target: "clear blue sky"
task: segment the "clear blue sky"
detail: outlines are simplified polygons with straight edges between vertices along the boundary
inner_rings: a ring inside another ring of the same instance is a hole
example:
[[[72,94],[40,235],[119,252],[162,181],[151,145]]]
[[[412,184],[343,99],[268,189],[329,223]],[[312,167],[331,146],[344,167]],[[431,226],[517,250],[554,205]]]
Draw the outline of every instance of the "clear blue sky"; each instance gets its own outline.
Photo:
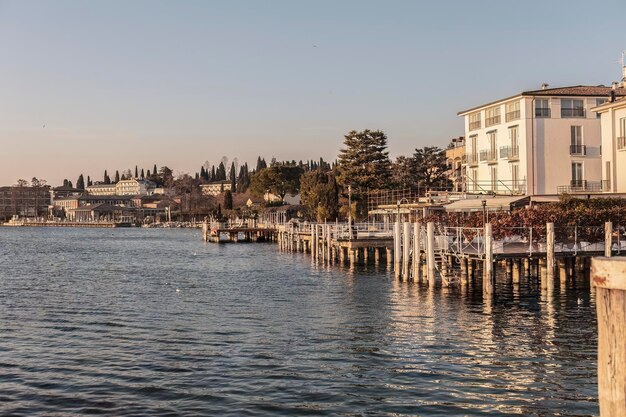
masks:
[[[624,24],[625,0],[592,1],[363,1],[102,1],[0,1],[0,184],[13,184],[19,178],[39,177],[57,185],[64,177],[75,181],[80,172],[100,180],[103,171],[166,164],[178,172],[195,172],[207,160],[215,164],[224,155],[253,163],[258,155],[280,159],[336,158],[344,133],[352,129],[383,129],[388,135],[391,156],[407,154],[424,145],[445,146],[451,137],[463,134],[459,110],[542,85],[607,84],[620,78],[619,57],[626,44]]]

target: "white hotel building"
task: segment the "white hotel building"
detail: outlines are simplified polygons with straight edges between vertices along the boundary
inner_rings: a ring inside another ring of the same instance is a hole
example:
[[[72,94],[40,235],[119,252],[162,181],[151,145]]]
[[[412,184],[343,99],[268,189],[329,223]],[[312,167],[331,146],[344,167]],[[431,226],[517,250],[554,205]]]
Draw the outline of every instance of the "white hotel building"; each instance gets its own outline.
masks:
[[[603,182],[605,185],[605,191],[615,193],[626,193],[626,97],[605,104],[595,109],[601,118],[602,142],[602,150]]]
[[[539,195],[582,192],[589,193],[603,191],[602,172],[602,145],[599,116],[590,110],[608,101],[612,87],[598,86],[580,86],[551,88],[545,85],[539,90],[529,91],[459,112],[465,119],[466,157],[466,191],[470,193]],[[622,87],[614,92],[618,96],[626,96],[626,91]]]

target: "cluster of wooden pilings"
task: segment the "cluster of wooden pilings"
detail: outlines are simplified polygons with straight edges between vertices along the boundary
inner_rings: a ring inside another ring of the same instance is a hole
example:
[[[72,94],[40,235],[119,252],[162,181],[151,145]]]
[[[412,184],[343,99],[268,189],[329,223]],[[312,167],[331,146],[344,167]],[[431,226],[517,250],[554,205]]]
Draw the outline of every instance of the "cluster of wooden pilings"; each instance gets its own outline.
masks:
[[[394,267],[396,277],[403,281],[419,281],[423,278],[431,285],[435,285],[439,279],[444,286],[459,283],[467,283],[481,276],[484,292],[493,293],[497,269],[504,268],[507,276],[511,277],[513,283],[519,283],[521,277],[538,277],[542,291],[554,289],[556,276],[564,285],[572,276],[589,273],[591,257],[600,253],[587,252],[573,253],[569,251],[556,252],[555,247],[554,223],[546,223],[546,235],[545,252],[514,251],[494,253],[494,246],[492,225],[488,223],[484,228],[484,244],[481,251],[463,252],[452,250],[445,244],[437,244],[438,239],[447,239],[447,236],[436,236],[434,223],[426,223],[426,233],[420,223],[396,222],[393,233]],[[611,222],[606,222],[605,229],[604,257],[612,256],[612,243],[613,230]]]
[[[277,232],[277,242],[281,251],[309,253],[314,261],[332,264],[348,264],[352,266],[367,264],[371,262],[378,264],[385,262],[391,267],[393,256],[392,241],[388,238],[357,238],[356,234],[341,237],[336,235],[337,225],[331,224],[310,224],[303,228],[279,228]]]

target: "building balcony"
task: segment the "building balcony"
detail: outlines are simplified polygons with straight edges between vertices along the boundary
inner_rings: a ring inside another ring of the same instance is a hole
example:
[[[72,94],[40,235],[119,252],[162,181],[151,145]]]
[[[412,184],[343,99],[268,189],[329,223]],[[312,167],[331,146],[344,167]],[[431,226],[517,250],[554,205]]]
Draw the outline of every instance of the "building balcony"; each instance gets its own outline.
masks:
[[[520,111],[518,110],[516,111],[514,111],[506,113],[505,118],[506,122],[507,122],[519,119],[520,117]]]
[[[486,161],[486,162],[491,164],[496,163],[498,162],[498,158],[497,151],[487,150],[481,150],[479,155],[481,163],[482,162]]]
[[[620,136],[622,137],[617,137],[617,148],[618,150],[622,150],[626,149],[626,136]]]
[[[481,121],[476,121],[474,122],[470,122],[469,125],[469,130],[476,130],[481,128]]]
[[[585,117],[585,109],[581,108],[561,108],[561,116],[562,118],[575,117]]]
[[[505,147],[500,147],[500,158],[507,159],[510,161],[515,161],[519,160],[519,148],[518,146],[512,147],[514,146],[503,146]]]
[[[466,163],[471,166],[475,166],[478,165],[478,155],[476,154],[468,154],[466,157]]]
[[[500,123],[500,116],[493,116],[495,117],[486,118],[485,121],[485,125],[486,127],[495,125]]]
[[[524,179],[514,180],[478,180],[474,181],[471,177],[465,177],[465,191],[471,193],[506,195],[524,195],[526,192],[526,182]]]
[[[600,192],[606,191],[610,189],[610,184],[607,180],[598,181],[576,180],[571,180],[569,185],[561,186],[556,187],[559,194],[585,193]]]
[[[579,156],[583,156],[587,154],[587,152],[586,145],[570,145],[570,155]]]
[[[549,118],[551,117],[551,113],[550,108],[535,108],[535,117],[538,118]]]

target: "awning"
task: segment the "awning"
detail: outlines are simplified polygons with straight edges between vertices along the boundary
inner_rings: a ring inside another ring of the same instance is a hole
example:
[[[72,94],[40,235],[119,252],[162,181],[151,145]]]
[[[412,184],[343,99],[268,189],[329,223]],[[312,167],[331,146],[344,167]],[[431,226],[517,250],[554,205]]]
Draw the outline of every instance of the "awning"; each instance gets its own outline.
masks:
[[[479,211],[483,210],[483,200],[485,203],[485,209],[492,211],[510,211],[513,206],[521,206],[527,204],[531,198],[527,196],[510,196],[504,197],[482,196],[477,196],[474,198],[470,198],[456,201],[443,207],[449,212]]]

